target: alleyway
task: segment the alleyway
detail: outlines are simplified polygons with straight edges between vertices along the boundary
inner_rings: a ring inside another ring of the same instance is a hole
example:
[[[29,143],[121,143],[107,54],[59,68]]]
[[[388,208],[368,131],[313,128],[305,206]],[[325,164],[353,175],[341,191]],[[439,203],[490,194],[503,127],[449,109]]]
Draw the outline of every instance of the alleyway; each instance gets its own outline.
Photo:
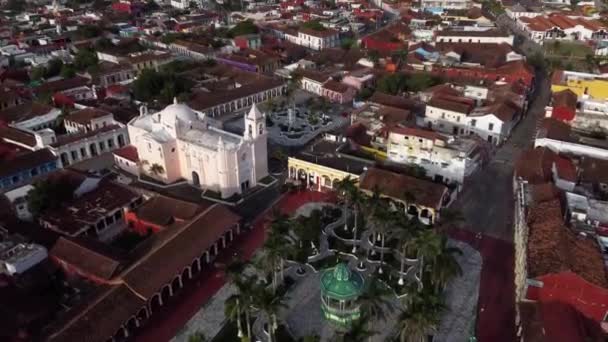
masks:
[[[166,342],[176,335],[186,323],[225,283],[223,272],[220,268],[212,266],[201,273],[200,277],[185,285],[182,291],[149,320],[133,340],[139,342]],[[284,213],[288,214],[293,212],[305,203],[319,201],[332,201],[333,195],[324,193],[305,191],[282,196],[275,206],[271,206],[253,221],[251,231],[242,233],[230,247],[219,254],[216,263],[225,263],[230,261],[235,253],[248,261],[255,254],[256,250],[263,245],[265,233],[265,227],[272,216],[272,208],[277,207]]]

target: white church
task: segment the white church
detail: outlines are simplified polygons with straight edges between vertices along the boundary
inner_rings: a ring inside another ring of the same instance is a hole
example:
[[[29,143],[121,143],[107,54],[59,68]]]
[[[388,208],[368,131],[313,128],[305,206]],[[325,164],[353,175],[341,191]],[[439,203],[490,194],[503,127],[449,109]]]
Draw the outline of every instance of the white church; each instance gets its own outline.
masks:
[[[267,153],[267,134],[265,124],[265,117],[254,104],[244,118],[245,127],[244,136],[231,133],[214,126],[206,120],[205,115],[194,111],[186,105],[175,102],[159,112],[149,114],[144,106],[140,110],[140,115],[129,122],[128,128],[131,144],[137,149],[141,171],[167,184],[183,179],[195,186],[221,193],[221,198],[227,198],[235,194],[239,194],[256,185],[258,180],[268,176]]]

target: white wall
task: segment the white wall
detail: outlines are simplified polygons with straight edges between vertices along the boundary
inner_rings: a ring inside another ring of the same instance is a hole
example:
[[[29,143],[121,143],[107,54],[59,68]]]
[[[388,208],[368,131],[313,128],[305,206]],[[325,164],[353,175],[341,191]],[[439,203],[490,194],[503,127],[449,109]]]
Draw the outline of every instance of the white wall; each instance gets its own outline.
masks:
[[[574,154],[580,156],[587,156],[602,159],[608,160],[608,150],[600,148],[576,143],[566,142],[545,138],[537,138],[535,141],[535,147],[546,147],[557,153],[567,153]]]

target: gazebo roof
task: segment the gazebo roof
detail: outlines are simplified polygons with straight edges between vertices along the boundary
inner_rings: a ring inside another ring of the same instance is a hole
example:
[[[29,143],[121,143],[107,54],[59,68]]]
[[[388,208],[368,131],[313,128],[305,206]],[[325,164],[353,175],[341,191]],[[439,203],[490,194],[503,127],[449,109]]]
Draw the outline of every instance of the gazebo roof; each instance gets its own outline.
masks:
[[[363,292],[364,279],[360,273],[351,271],[346,264],[341,263],[333,268],[328,269],[324,271],[321,276],[321,291],[323,295],[340,300],[345,300],[354,298],[359,296]]]

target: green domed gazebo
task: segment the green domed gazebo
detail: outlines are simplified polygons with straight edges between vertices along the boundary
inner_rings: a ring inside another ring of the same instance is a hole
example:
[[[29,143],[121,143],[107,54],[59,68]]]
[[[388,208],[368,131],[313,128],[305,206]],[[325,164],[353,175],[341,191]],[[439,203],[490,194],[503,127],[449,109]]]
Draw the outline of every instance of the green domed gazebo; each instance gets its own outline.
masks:
[[[362,275],[355,271],[351,271],[346,264],[341,263],[333,268],[324,270],[321,275],[321,306],[325,319],[334,324],[340,327],[348,327],[354,321],[360,318],[361,314],[358,299],[364,289],[364,279]]]

